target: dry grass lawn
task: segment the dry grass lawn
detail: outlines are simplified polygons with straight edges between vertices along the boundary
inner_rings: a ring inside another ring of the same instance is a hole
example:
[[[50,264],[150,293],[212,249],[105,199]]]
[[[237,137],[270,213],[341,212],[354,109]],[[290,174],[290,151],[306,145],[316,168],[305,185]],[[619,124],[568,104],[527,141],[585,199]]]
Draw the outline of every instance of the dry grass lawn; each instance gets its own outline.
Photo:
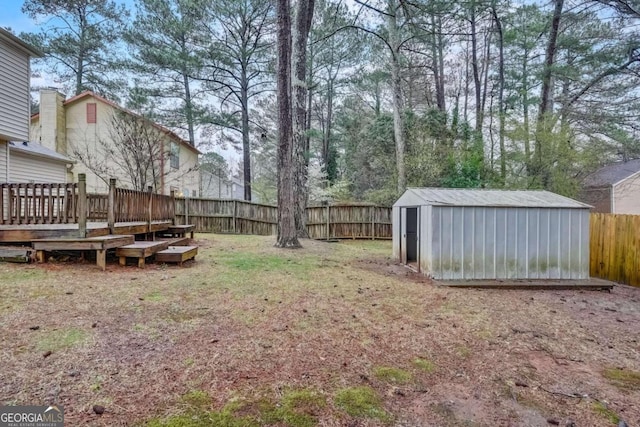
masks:
[[[93,265],[67,262],[42,265],[0,264],[0,404],[42,404],[56,402],[65,406],[67,425],[177,427],[210,426],[546,426],[612,426],[623,420],[630,426],[640,426],[640,289],[617,285],[612,292],[448,289],[439,287],[390,263],[390,242],[350,241],[339,243],[305,242],[302,251],[275,250],[273,237],[198,235],[199,256],[185,267],[149,265],[143,270],[111,263],[105,273]],[[103,415],[93,413],[94,404],[106,407]]]

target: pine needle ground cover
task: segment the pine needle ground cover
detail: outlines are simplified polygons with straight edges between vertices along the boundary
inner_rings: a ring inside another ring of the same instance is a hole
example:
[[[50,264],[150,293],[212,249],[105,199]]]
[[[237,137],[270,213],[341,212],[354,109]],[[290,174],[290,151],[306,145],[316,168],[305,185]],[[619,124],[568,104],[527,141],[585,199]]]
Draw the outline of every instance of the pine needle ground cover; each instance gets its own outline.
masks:
[[[55,402],[64,405],[67,425],[179,427],[208,426],[460,426],[545,425],[551,420],[566,425],[610,426],[615,419],[634,425],[640,421],[640,358],[637,326],[640,321],[640,289],[617,285],[612,292],[446,289],[391,262],[391,242],[353,241],[334,243],[303,241],[304,249],[296,251],[274,249],[274,237],[198,235],[198,260],[183,267],[149,264],[145,270],[110,263],[105,273],[93,265],[68,262],[39,265],[0,264],[0,404],[42,404]],[[93,412],[94,404],[106,409],[100,416]]]

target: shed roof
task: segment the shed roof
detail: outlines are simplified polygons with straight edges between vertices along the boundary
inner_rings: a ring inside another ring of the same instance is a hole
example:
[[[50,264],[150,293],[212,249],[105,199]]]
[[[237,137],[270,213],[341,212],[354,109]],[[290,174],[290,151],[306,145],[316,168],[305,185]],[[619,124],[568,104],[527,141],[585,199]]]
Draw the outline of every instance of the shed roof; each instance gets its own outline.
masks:
[[[624,162],[618,162],[610,164],[599,169],[586,177],[583,183],[583,187],[592,188],[607,187],[615,184],[639,172],[640,172],[640,159],[635,159]]]
[[[518,207],[541,208],[590,208],[591,206],[563,196],[545,190],[503,190],[469,189],[427,188],[409,188],[393,206],[425,205],[442,206],[495,207]]]
[[[45,157],[59,162],[70,163],[76,163],[75,161],[55,151],[49,149],[37,143],[33,142],[20,142],[10,141],[9,144],[10,150],[14,151],[21,152],[40,157]]]

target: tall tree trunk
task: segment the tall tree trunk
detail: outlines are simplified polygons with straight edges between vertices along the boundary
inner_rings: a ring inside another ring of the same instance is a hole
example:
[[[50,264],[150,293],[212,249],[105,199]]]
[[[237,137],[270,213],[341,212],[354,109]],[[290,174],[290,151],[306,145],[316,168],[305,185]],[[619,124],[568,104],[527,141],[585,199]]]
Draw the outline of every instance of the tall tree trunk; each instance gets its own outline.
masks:
[[[246,69],[243,65],[241,73],[241,87],[240,91],[241,105],[241,115],[243,158],[244,197],[244,200],[251,201],[252,197],[251,186],[252,179],[251,174],[251,159],[250,138],[248,100],[248,87],[249,83],[247,77]]]
[[[396,9],[394,0],[388,0],[387,21],[387,26],[390,49],[392,90],[393,106],[394,132],[396,147],[397,185],[397,190],[400,195],[406,190],[405,148],[402,113],[402,96],[400,66],[400,38],[398,32]]]
[[[498,87],[499,131],[500,168],[501,184],[504,186],[506,182],[506,161],[505,138],[505,118],[504,95],[504,85],[505,81],[504,64],[504,38],[502,24],[495,7],[493,7],[492,11],[498,36],[499,61],[498,68]]]
[[[481,135],[483,119],[482,98],[482,93],[477,51],[478,47],[477,38],[476,6],[475,1],[472,1],[470,13],[471,13],[470,19],[471,31],[471,49],[472,61],[471,61],[475,95],[475,129],[476,133]]]
[[[307,87],[306,83],[307,77],[306,69],[307,65],[307,43],[312,21],[314,6],[314,0],[298,0],[297,9],[295,16],[295,24],[293,32],[292,57],[292,68],[293,80],[292,85],[293,113],[293,138],[296,167],[295,181],[296,185],[295,192],[297,201],[295,207],[295,223],[298,237],[308,237],[308,232],[306,226],[306,209],[308,197],[308,173],[309,151],[306,147],[307,135],[306,129],[307,121],[307,110],[306,106],[307,96]]]
[[[524,138],[525,160],[525,165],[528,177],[531,175],[531,159],[530,136],[529,111],[528,84],[528,50],[525,52],[522,67],[522,80],[523,86],[522,90],[523,96],[522,103],[523,101],[523,126]]]
[[[436,104],[439,111],[446,111],[443,80],[443,70],[441,38],[438,35],[439,33],[436,21],[435,14],[431,15],[431,25],[433,29],[433,33],[431,37],[432,61],[432,66],[434,74],[434,78],[436,93]]]
[[[195,146],[194,116],[193,109],[193,102],[192,98],[189,78],[186,70],[184,68],[182,74],[185,93],[185,117],[187,122],[189,141],[192,146]]]
[[[299,248],[300,244],[297,237],[294,211],[296,202],[294,192],[295,186],[294,177],[295,169],[292,128],[291,87],[291,39],[290,0],[277,0],[277,52],[278,56],[277,75],[278,137],[277,161],[278,175],[278,233],[276,246],[282,248]]]
[[[555,0],[555,5],[552,19],[550,32],[545,54],[545,60],[543,70],[541,92],[536,128],[536,138],[534,166],[532,171],[534,180],[539,182],[543,188],[547,188],[550,178],[548,165],[545,165],[544,155],[545,147],[543,147],[544,141],[549,139],[549,135],[551,131],[550,124],[551,121],[549,116],[552,111],[550,100],[552,96],[552,68],[554,64],[557,47],[557,42],[564,0]]]

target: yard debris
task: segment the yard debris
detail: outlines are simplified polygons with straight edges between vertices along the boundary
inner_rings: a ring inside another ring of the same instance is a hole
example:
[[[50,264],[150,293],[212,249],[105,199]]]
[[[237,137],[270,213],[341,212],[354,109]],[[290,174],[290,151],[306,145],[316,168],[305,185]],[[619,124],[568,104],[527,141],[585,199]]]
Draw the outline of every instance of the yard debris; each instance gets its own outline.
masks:
[[[559,425],[560,423],[559,421],[553,418],[548,418],[550,419],[547,419],[548,424],[555,425]]]
[[[93,412],[98,415],[102,415],[105,411],[105,407],[104,407],[100,405],[94,405],[93,408]]]
[[[527,383],[520,381],[516,381],[515,384],[516,386],[521,387],[529,387]]]
[[[36,331],[40,329],[40,326],[32,326],[28,328],[31,329],[29,330]]]
[[[91,326],[92,328],[96,328],[98,324],[96,323],[98,322],[94,322]]]
[[[47,351],[43,354],[43,358],[46,358],[53,354],[52,351]]]
[[[620,420],[618,424],[618,427],[629,427],[627,423],[623,420]]]

